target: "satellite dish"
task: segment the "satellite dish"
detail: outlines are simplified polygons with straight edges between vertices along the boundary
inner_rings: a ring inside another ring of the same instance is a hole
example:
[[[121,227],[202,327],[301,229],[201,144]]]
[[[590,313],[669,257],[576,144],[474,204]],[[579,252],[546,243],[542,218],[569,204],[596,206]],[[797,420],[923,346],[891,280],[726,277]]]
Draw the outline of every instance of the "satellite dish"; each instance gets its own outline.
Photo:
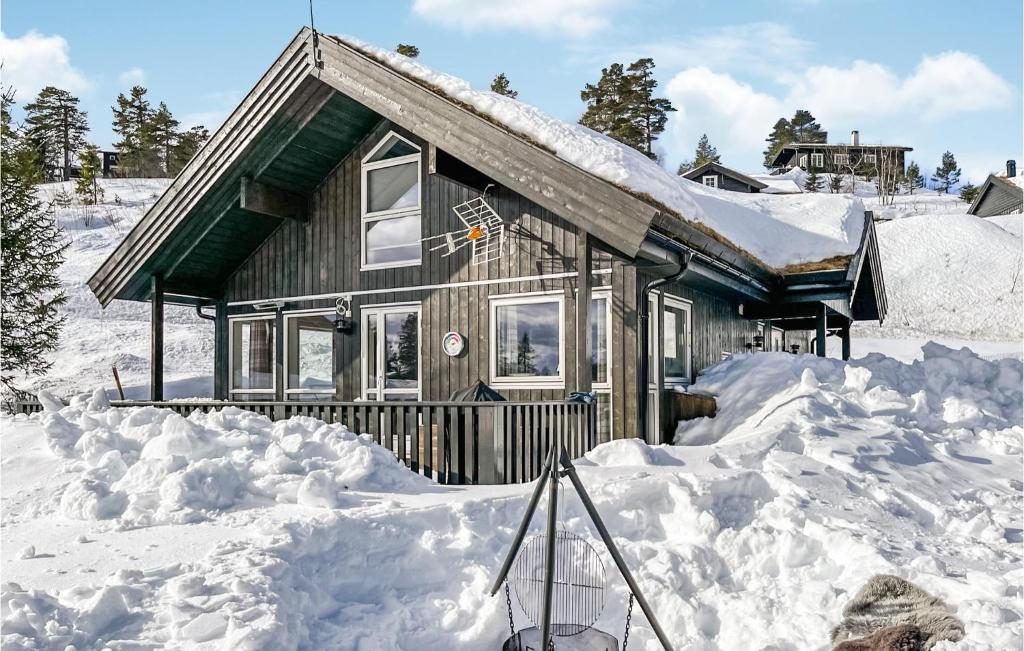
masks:
[[[551,623],[551,634],[561,637],[575,636],[592,627],[600,616],[605,604],[606,577],[604,564],[595,549],[580,536],[564,530],[556,530]],[[546,535],[537,535],[530,539],[522,549],[509,579],[522,609],[533,624],[540,627],[544,603],[543,587],[546,564]]]

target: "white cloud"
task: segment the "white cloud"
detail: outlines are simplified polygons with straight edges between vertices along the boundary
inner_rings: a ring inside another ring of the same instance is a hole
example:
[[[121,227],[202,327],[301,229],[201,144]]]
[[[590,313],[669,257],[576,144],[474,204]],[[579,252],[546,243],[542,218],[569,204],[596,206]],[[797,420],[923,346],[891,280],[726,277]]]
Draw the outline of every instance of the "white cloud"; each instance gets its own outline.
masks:
[[[617,9],[626,4],[629,0],[519,0],[512,2],[501,0],[414,0],[413,11],[424,19],[452,28],[458,28],[469,32],[514,29],[539,33],[545,35],[565,35],[578,38],[590,35],[608,26],[612,15]]]
[[[2,71],[3,85],[12,87],[17,91],[19,99],[26,100],[32,97],[44,86],[52,85],[74,93],[79,93],[91,89],[94,84],[70,64],[69,45],[63,37],[58,35],[46,36],[32,29],[21,37],[11,38],[0,32],[0,55],[3,61]]]
[[[142,84],[145,80],[145,72],[142,68],[135,66],[121,73],[118,78],[120,83],[125,86]]]
[[[905,81],[901,89],[905,101],[909,104],[916,104],[923,110],[924,119],[934,120],[963,112],[971,112],[1003,107],[1010,103],[1014,94],[1009,84],[990,69],[976,56],[957,51],[949,51],[935,57],[925,56],[910,78]]]

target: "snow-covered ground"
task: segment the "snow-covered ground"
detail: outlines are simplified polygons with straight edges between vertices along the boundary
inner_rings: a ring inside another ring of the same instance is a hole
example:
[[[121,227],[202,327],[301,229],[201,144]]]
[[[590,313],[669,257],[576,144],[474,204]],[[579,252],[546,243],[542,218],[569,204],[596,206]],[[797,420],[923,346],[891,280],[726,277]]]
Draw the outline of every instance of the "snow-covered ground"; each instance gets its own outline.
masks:
[[[63,311],[68,319],[61,336],[58,350],[50,357],[55,364],[45,376],[28,378],[21,385],[32,390],[50,388],[60,396],[105,387],[113,398],[116,392],[111,367],[116,365],[128,398],[148,399],[150,345],[149,304],[115,301],[103,311],[86,282],[168,185],[168,179],[105,179],[100,181],[105,196],[97,206],[82,205],[75,197],[70,207],[55,207],[55,218],[69,240],[65,263],[58,272],[69,299]],[[210,323],[196,317],[191,307],[166,306],[165,311],[165,397],[212,396],[213,331]],[[40,198],[48,203],[63,192],[73,198],[73,182],[40,185]]]
[[[234,409],[186,418],[155,408],[110,409],[102,395],[83,396],[66,408],[2,421],[3,565],[3,648],[151,648],[162,645],[206,648],[497,649],[508,628],[504,596],[488,597],[487,588],[514,533],[532,487],[439,487],[409,472],[380,447],[339,427],[304,418],[275,423]],[[677,434],[684,445],[654,447],[624,439],[600,447],[578,462],[581,476],[677,649],[824,649],[844,605],[872,573],[897,573],[947,601],[966,625],[967,639],[944,649],[1011,649],[1022,644],[1021,494],[1021,361],[988,362],[971,353],[931,345],[923,361],[907,365],[878,355],[847,365],[835,360],[777,353],[738,357],[712,368],[696,387],[719,396],[721,411],[715,419],[691,422]],[[597,626],[621,637],[628,596],[573,492],[565,491],[560,521],[600,550],[608,568],[610,597]],[[659,648],[644,617],[635,611],[629,648]],[[528,623],[516,604],[516,622]]]

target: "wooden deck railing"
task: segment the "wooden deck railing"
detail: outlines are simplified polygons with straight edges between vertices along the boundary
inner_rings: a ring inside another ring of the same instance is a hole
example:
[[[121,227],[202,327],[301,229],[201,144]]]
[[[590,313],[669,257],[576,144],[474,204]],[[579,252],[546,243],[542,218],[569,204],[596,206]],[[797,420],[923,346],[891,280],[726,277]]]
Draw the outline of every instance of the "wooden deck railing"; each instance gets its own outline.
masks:
[[[596,406],[578,403],[556,402],[406,402],[217,401],[111,401],[114,407],[137,407],[154,406],[173,410],[186,417],[195,411],[208,412],[230,406],[237,407],[277,420],[306,415],[330,423],[342,423],[355,432],[367,435],[392,452],[412,470],[443,483],[458,484],[496,484],[529,482],[537,477],[554,436],[559,435],[573,458],[580,456],[597,445]],[[42,411],[42,405],[33,401],[17,401],[15,412],[29,414]]]

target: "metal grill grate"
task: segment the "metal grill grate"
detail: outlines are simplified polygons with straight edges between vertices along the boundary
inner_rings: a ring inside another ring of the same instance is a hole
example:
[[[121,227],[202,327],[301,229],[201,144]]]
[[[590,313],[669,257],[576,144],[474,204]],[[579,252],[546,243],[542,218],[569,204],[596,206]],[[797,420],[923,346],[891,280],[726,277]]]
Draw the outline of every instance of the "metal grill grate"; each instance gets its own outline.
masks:
[[[551,622],[553,635],[563,637],[576,635],[590,628],[599,618],[605,604],[605,571],[604,564],[594,548],[579,536],[559,529],[556,533]],[[545,555],[545,534],[532,537],[521,550],[510,578],[520,605],[527,616],[536,626],[540,626],[544,600],[543,587],[546,562]]]

